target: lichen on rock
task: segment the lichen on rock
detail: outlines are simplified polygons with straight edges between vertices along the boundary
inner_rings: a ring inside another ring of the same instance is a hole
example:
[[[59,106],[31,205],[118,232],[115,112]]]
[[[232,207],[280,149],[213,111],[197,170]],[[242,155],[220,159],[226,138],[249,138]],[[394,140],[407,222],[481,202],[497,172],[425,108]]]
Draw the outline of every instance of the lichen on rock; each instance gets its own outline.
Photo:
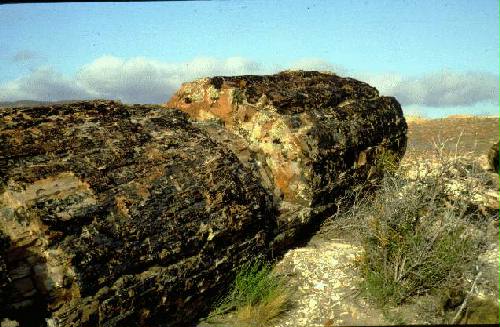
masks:
[[[354,187],[371,184],[370,179],[381,175],[375,173],[377,157],[388,151],[398,160],[405,152],[407,127],[399,103],[393,98],[380,96],[376,89],[363,82],[329,73],[289,71],[274,75],[264,76],[239,76],[206,78],[183,84],[176,94],[164,105],[168,108],[178,108],[189,114],[192,119],[202,122],[199,126],[211,131],[212,137],[228,145],[246,165],[256,172],[265,187],[273,194],[281,212],[278,222],[283,233],[295,234],[305,226],[319,223],[320,217],[333,209],[335,199]],[[223,128],[207,123],[214,118],[221,119],[226,131],[217,131]],[[210,94],[214,88],[220,91],[217,99],[211,98]],[[185,101],[192,93],[199,100],[193,103]]]
[[[24,324],[38,324],[47,321],[53,326],[187,326],[208,311],[211,303],[230,283],[238,266],[260,255],[275,254],[293,244],[336,208],[336,200],[354,189],[373,185],[380,176],[378,158],[388,153],[397,161],[405,151],[407,127],[398,102],[393,98],[379,96],[376,89],[362,82],[328,73],[308,72],[284,72],[276,75],[203,78],[183,85],[166,106],[124,105],[118,102],[98,100],[29,108],[9,108],[0,110],[0,316]]]
[[[191,124],[184,113],[155,106],[127,106],[113,101],[92,101],[38,108],[21,108],[5,109],[0,112],[0,177],[4,186],[0,192],[0,316],[16,320],[23,324],[39,324],[48,319],[57,326],[122,326],[151,325],[184,326],[208,310],[211,299],[221,291],[231,278],[233,269],[259,253],[266,253],[267,243],[273,229],[274,208],[270,197],[250,172],[245,169],[234,154],[209,138],[205,133]]]

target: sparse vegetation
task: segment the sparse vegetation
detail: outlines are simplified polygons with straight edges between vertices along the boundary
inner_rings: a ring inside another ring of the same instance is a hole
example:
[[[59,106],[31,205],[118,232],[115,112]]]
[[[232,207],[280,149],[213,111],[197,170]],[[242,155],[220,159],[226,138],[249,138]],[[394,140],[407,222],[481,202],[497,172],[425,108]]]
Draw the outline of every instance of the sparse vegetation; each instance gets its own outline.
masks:
[[[499,320],[499,308],[498,303],[490,299],[486,299],[474,298],[468,306],[465,314],[460,323],[469,324],[498,324]]]
[[[399,164],[399,160],[400,162],[398,155],[389,150],[385,150],[378,155],[375,164],[377,170],[393,174],[398,170]]]
[[[462,284],[466,275],[474,274],[474,264],[484,244],[485,220],[489,214],[482,209],[479,199],[479,192],[474,183],[485,178],[484,172],[468,160],[458,156],[445,156],[443,152],[438,151],[437,160],[415,163],[395,168],[389,155],[382,158],[378,163],[385,171],[385,175],[377,192],[369,197],[357,193],[354,197],[354,205],[348,209],[337,213],[332,223],[341,233],[353,236],[363,246],[364,254],[356,260],[363,279],[361,289],[364,295],[383,307],[400,305],[419,295],[430,294],[439,295],[448,291],[453,285]]]
[[[242,104],[245,97],[245,96],[242,90],[240,89],[234,89],[232,93],[232,103],[233,105]]]
[[[219,302],[217,307],[210,315],[205,322],[212,325],[221,326],[262,327],[267,326],[267,323],[277,317],[285,310],[289,302],[289,293],[285,287],[283,279],[272,273],[272,266],[262,260],[256,260],[243,266],[237,274],[233,287],[227,296]]]

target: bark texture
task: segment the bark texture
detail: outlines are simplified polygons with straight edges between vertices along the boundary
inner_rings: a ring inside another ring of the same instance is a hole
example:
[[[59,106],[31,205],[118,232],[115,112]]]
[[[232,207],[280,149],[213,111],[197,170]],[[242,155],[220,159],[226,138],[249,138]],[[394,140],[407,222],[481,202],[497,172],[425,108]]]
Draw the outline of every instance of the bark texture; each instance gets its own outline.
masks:
[[[380,176],[385,164],[396,164],[405,152],[407,127],[400,105],[394,98],[380,96],[377,90],[367,84],[351,78],[344,78],[330,73],[292,71],[266,76],[241,76],[205,78],[184,84],[166,104],[166,108],[179,108],[201,123],[200,127],[208,131],[210,135],[233,150],[244,164],[259,175],[263,186],[271,192],[280,211],[278,219],[279,231],[276,245],[287,245],[306,229],[317,224],[335,209],[334,201],[347,192],[374,184]]]
[[[52,326],[189,326],[208,310],[213,298],[230,285],[237,267],[261,254],[266,255],[287,248],[334,210],[336,200],[351,191],[373,185],[387,165],[396,164],[405,151],[407,127],[399,103],[393,98],[380,96],[375,88],[356,80],[319,72],[286,72],[275,75],[207,78],[184,84],[166,106],[126,105],[111,101],[76,102],[38,107],[8,108],[0,110],[0,317],[18,321],[23,326]]]
[[[0,316],[16,319],[23,325],[40,325],[48,316],[56,326],[185,326],[207,309],[207,301],[220,286],[228,283],[234,267],[265,251],[274,216],[271,198],[232,152],[213,141],[190,123],[184,113],[152,106],[127,106],[108,100],[38,108],[7,109],[0,112],[0,177]]]

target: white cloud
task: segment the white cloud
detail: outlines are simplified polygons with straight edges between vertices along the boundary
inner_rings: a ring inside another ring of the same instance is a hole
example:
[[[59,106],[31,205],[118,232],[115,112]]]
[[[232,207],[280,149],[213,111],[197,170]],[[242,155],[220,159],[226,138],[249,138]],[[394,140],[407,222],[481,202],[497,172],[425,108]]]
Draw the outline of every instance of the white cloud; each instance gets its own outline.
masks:
[[[229,76],[236,75],[259,74],[263,74],[270,73],[269,69],[265,68],[262,64],[242,57],[231,57],[225,60],[219,60],[207,57],[200,57],[181,65],[174,70],[181,76],[180,81],[185,81],[206,76],[211,76],[224,75]]]
[[[17,51],[11,58],[11,62],[18,63],[32,61],[33,59],[37,59],[40,57],[39,54],[31,50],[19,50],[21,51]]]
[[[381,94],[386,95],[392,95],[391,93],[395,87],[400,84],[403,79],[402,75],[395,73],[385,73],[383,74],[354,74],[357,79],[364,81],[373,86],[377,88]]]
[[[96,98],[117,99],[127,103],[161,103],[166,101],[180,85],[183,82],[206,76],[225,75],[258,74],[272,73],[269,69],[264,68],[260,63],[242,57],[233,57],[222,60],[212,58],[200,57],[187,62],[175,63],[159,61],[141,57],[129,59],[124,59],[112,56],[103,56],[82,67],[74,77],[67,77],[48,67],[36,69],[27,76],[0,85],[0,100],[9,101],[25,99],[40,100],[56,100]]]
[[[150,103],[158,103],[165,102],[175,90],[179,87],[182,82],[206,76],[223,75],[256,74],[264,73],[263,67],[259,64],[244,58],[234,57],[223,60],[219,60],[212,58],[196,58],[190,62],[180,63],[171,63],[143,58],[135,58],[126,60],[110,56],[104,56],[83,67],[76,77],[77,82],[97,98],[118,98],[125,102]]]
[[[156,61],[143,58],[137,58],[126,60],[109,56],[105,56],[100,58],[85,66],[78,72],[75,79],[78,84],[94,97],[98,98],[119,99],[125,102],[148,103],[155,103],[164,101],[167,97],[167,94],[177,87],[170,79],[170,75],[167,67]]]
[[[289,68],[278,64],[269,66],[241,57],[233,57],[223,60],[207,57],[199,57],[187,62],[168,62],[140,57],[128,59],[124,59],[112,56],[103,56],[86,65],[82,66],[75,76],[65,76],[49,67],[44,67],[33,70],[29,75],[10,81],[0,85],[0,101],[8,101],[25,99],[32,100],[58,100],[100,98],[117,99],[127,103],[164,103],[183,82],[206,76],[257,74],[268,74]],[[418,77],[406,77],[396,73],[371,75],[354,74],[356,78],[365,81],[378,88],[381,94],[394,96],[404,105],[416,105],[434,107],[468,106],[486,102],[498,103],[498,76],[490,73],[473,72],[461,73],[449,71],[443,71]],[[291,69],[330,71],[343,75],[349,75],[346,69],[318,58],[304,58],[289,65]]]
[[[11,101],[27,99],[49,101],[54,100],[77,99],[85,99],[90,97],[90,94],[83,88],[78,85],[74,80],[66,78],[61,74],[48,67],[43,67],[33,71],[30,75],[8,82],[0,86],[0,100],[5,101]]]
[[[404,77],[398,74],[386,74],[375,76],[367,76],[366,80],[371,84],[378,88],[382,94],[396,97],[403,105],[418,105],[432,107],[450,107],[471,106],[478,103],[488,102],[498,104],[499,90],[498,84],[499,80],[498,75],[485,72],[456,72],[448,70],[428,74],[418,77]]]

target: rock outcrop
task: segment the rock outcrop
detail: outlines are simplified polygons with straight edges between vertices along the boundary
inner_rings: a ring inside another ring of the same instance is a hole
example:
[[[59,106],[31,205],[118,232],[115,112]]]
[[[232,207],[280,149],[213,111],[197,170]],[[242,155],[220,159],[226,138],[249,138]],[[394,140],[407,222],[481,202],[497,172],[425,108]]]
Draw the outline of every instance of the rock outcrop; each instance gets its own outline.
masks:
[[[491,170],[496,171],[494,172],[499,173],[499,142],[494,143],[489,150],[488,155],[488,162]]]
[[[334,210],[334,200],[349,191],[369,184],[380,175],[378,171],[383,158],[400,158],[405,151],[407,127],[400,105],[393,97],[381,97],[376,89],[363,82],[327,73],[295,71],[266,76],[243,76],[206,78],[183,84],[174,96],[164,105],[168,108],[179,108],[187,113],[215,139],[229,147],[249,169],[256,172],[264,187],[272,193],[280,212],[278,219],[279,233],[276,240],[285,245],[293,240],[305,229],[320,222],[323,217]]]
[[[258,254],[265,252],[275,216],[271,197],[232,152],[210,139],[205,133],[191,124],[184,113],[155,106],[128,106],[108,101],[93,101],[37,108],[1,109],[0,114],[0,317],[19,321],[21,326],[43,326],[46,318],[51,326],[186,326],[207,309],[207,303],[220,287],[229,283],[234,268]]]
[[[130,106],[110,101],[92,101],[52,105],[35,108],[0,108],[0,318],[25,326],[42,326],[46,318],[48,326],[188,326],[207,311],[212,300],[231,282],[237,267],[260,254],[276,253],[291,244],[335,209],[335,200],[354,190],[373,185],[386,164],[396,163],[405,151],[407,127],[398,102],[393,98],[380,96],[375,88],[356,80],[319,72],[286,72],[275,75],[262,76],[215,77],[184,84],[165,107],[141,105]]]

